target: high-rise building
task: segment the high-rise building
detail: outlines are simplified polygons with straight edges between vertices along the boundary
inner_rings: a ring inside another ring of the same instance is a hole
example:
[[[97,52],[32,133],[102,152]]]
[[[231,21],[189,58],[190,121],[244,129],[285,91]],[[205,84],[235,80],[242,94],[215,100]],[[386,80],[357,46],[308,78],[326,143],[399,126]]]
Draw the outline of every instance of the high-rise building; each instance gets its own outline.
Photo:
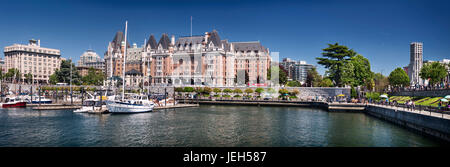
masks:
[[[421,85],[423,84],[422,80],[419,75],[421,69],[423,65],[423,43],[419,42],[412,42],[410,45],[410,63],[408,69],[408,73],[410,80],[410,84],[413,85]]]
[[[294,68],[295,64],[299,63],[298,62],[289,58],[284,58],[283,58],[281,63],[280,61],[280,65],[287,73],[287,77],[292,80],[294,77]]]
[[[48,83],[49,79],[49,76],[53,74],[55,70],[60,68],[61,58],[60,50],[56,49],[44,48],[40,46],[40,40],[36,41],[35,39],[30,40],[28,45],[19,44],[15,44],[8,46],[4,48],[5,62],[6,67],[5,70],[7,71],[10,69],[15,68],[19,70],[22,75],[22,79],[25,79],[24,75],[29,73],[33,75],[33,83]]]
[[[306,61],[299,61],[298,63],[294,65],[293,70],[293,80],[297,80],[298,81],[302,84],[306,83],[307,78],[307,74],[309,70],[310,70],[315,67],[314,66],[310,64],[307,64]]]
[[[302,84],[306,82],[307,74],[308,71],[314,67],[313,65],[305,63],[307,62],[305,61],[296,61],[289,58],[284,58],[280,64],[281,67],[284,68],[285,71],[287,71],[287,75],[290,80],[294,80],[298,81]]]

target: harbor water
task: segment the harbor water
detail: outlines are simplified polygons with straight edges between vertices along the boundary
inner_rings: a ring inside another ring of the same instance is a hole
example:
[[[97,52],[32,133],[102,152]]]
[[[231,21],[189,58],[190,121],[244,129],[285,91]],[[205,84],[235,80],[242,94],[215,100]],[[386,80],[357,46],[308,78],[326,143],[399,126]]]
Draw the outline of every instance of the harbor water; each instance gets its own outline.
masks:
[[[0,109],[0,146],[84,146],[116,147],[121,146],[129,147],[174,146],[216,146],[245,147],[250,146],[263,147],[342,147],[364,146],[389,147],[403,147],[444,146],[448,143],[415,132],[361,113],[337,113],[327,112],[319,109],[292,107],[224,106],[204,105],[199,107],[160,110],[151,113],[129,114],[97,114],[75,113],[70,110],[50,110],[36,111],[29,108],[5,109]]]

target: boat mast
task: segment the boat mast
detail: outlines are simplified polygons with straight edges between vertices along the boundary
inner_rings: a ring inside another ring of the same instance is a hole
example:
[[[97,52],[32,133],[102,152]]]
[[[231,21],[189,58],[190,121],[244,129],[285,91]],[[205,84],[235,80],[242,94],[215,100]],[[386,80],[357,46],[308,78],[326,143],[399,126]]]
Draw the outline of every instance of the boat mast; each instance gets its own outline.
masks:
[[[114,90],[113,79],[113,63],[112,59],[113,55],[112,51],[109,51],[110,59],[110,85],[109,83],[111,91],[113,88]]]
[[[124,56],[123,71],[123,76],[122,91],[122,101],[124,101],[125,84],[125,69],[126,65],[125,67],[126,62],[127,46],[127,22],[126,20],[125,33],[125,40],[124,38],[125,42]]]
[[[145,77],[144,72],[146,56],[145,51],[146,47],[145,49],[146,45],[146,38],[144,38],[144,45],[142,49],[142,53],[145,53],[140,55],[142,55],[141,59],[142,57],[142,69],[141,67],[143,75],[142,78],[142,92],[145,93],[144,91],[145,87],[144,83],[145,81]]]

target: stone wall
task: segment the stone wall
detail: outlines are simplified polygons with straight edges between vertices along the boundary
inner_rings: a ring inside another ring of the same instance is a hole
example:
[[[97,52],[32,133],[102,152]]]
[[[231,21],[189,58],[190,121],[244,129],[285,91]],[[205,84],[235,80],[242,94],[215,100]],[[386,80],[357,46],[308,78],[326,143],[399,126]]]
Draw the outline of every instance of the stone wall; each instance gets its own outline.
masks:
[[[450,95],[450,89],[444,89],[442,90],[432,90],[414,91],[404,91],[389,93],[389,95],[394,96],[419,96],[436,97],[443,97],[447,95]]]
[[[402,111],[386,108],[374,106],[367,106],[365,112],[370,115],[386,120],[405,127],[410,128],[429,135],[448,141],[450,141],[450,120],[432,116],[414,113]]]

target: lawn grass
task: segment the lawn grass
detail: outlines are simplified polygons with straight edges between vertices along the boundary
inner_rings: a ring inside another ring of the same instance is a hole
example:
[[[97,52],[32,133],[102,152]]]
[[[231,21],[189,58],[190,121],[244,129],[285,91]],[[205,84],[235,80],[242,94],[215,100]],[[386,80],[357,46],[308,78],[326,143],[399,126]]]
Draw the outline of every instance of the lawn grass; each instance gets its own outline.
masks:
[[[405,102],[409,100],[413,100],[414,101],[416,105],[428,106],[432,106],[437,107],[439,103],[439,102],[442,97],[419,97],[401,96],[393,96],[389,98],[391,102],[395,100],[397,103],[401,104],[405,104]]]
[[[432,106],[437,107],[440,99],[442,99],[442,97],[434,97],[432,98],[428,98],[427,100],[423,100],[419,102],[416,103],[416,105],[428,106]]]

